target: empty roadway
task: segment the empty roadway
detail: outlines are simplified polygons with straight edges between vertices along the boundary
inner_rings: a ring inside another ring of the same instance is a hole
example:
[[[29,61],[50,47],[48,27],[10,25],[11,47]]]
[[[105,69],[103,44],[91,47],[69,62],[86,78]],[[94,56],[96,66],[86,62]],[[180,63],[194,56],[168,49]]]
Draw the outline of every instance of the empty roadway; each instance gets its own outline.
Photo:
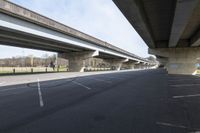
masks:
[[[4,86],[0,87],[0,133],[148,133],[183,133],[194,132],[200,130],[200,101],[199,103],[200,97],[200,77],[192,76],[168,75],[165,70],[159,69],[153,70],[132,71],[116,73],[111,73],[70,78],[48,81],[39,81],[32,83],[9,86]]]

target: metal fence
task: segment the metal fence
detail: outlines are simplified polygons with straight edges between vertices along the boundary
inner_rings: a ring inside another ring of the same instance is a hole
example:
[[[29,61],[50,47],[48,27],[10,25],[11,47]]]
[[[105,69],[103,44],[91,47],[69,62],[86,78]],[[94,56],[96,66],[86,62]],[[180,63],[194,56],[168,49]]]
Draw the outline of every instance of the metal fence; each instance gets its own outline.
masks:
[[[68,71],[68,68],[60,67],[62,68],[56,68],[54,69],[50,67],[0,67],[0,74],[11,74],[26,73],[38,73],[53,72],[61,72]]]

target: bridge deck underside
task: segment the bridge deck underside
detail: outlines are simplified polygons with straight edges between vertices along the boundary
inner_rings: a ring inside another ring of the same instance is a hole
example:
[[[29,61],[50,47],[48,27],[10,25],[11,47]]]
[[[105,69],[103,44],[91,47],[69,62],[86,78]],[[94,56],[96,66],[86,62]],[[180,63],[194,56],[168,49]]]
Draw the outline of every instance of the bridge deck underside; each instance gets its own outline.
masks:
[[[52,39],[52,40],[48,38],[41,38],[41,37],[29,34],[25,34],[18,31],[11,31],[13,32],[1,28],[0,37],[0,43],[3,45],[7,45],[21,47],[30,48],[32,49],[43,50],[55,52],[65,52],[84,51],[88,51],[89,49],[84,48],[76,47],[70,44],[68,44],[61,42],[56,41]],[[66,46],[67,44],[67,48]]]

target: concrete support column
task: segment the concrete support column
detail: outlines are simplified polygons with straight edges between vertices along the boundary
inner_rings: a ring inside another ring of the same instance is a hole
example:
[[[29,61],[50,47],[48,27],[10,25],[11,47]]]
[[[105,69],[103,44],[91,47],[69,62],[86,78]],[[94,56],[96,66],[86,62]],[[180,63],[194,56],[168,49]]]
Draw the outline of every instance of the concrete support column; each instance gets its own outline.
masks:
[[[72,72],[84,72],[85,66],[86,68],[85,63],[86,59],[92,58],[93,57],[98,56],[98,52],[96,50],[95,52],[91,51],[86,51],[84,52],[75,52],[63,53],[59,54],[59,57],[65,58],[69,60],[69,71]]]
[[[197,60],[200,56],[200,48],[169,48],[167,49],[154,49],[149,50],[149,52],[160,56],[167,57],[168,59],[166,66],[165,66],[169,74],[184,74],[189,75],[194,74],[192,75],[196,74],[197,66]]]
[[[166,68],[166,66],[168,62],[168,58],[166,57],[162,58],[164,57],[157,57],[157,61],[159,62],[159,66],[162,67]]]
[[[144,65],[144,69],[148,69],[148,63],[145,63]]]
[[[196,74],[197,66],[195,60],[192,58],[188,59],[192,61],[181,60],[183,59],[179,58],[175,58],[177,59],[171,58],[169,58],[169,61],[166,67],[169,74],[181,74],[192,75],[190,74],[194,75]]]
[[[142,68],[142,69],[146,69],[147,67],[147,63],[143,63]]]
[[[104,62],[109,63],[112,69],[119,71],[121,68],[123,63],[128,61],[128,59],[104,59]]]
[[[128,69],[134,69],[135,67],[135,63],[137,63],[133,61],[129,61],[125,63],[123,63],[123,67],[127,68]]]
[[[185,74],[189,75],[193,74],[192,75],[196,74],[197,66],[197,58],[194,53],[190,52],[189,53],[185,51],[186,52],[180,53],[182,54],[178,53],[173,53],[173,55],[172,55],[168,58],[168,62],[166,66],[167,70],[169,74]]]
[[[134,68],[137,69],[141,68],[140,67],[140,62],[139,62],[135,63],[135,64]]]
[[[139,62],[134,66],[138,69],[145,69],[145,63],[141,62]]]
[[[128,65],[130,69],[134,69],[135,68],[135,64],[130,64]]]

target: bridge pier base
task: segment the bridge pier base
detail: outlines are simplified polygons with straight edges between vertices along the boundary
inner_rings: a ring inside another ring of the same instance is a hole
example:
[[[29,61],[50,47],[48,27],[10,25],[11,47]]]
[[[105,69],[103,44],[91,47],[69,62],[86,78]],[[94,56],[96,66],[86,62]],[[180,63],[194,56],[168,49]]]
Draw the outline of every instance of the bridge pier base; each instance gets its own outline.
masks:
[[[169,74],[181,74],[190,75],[194,75],[196,74],[197,66],[196,68],[196,63],[190,62],[181,61],[178,59],[180,61],[174,61],[176,62],[172,61],[169,61],[166,67],[167,70]],[[172,60],[174,60],[173,58]]]
[[[115,70],[120,71],[123,63],[128,61],[128,59],[104,59],[104,62],[109,63],[111,67],[112,70]]]
[[[135,64],[130,64],[128,65],[129,69],[134,69],[135,68]]]
[[[87,59],[97,56],[98,56],[98,52],[94,51],[96,52],[91,51],[88,51],[84,52],[76,52],[62,53],[57,55],[62,58],[68,59],[69,63],[69,71],[72,72],[84,72],[84,70],[86,66],[85,64],[86,60]]]
[[[129,61],[124,63],[123,62],[123,66],[129,69],[135,69],[137,64],[139,63],[136,61]]]
[[[168,62],[168,58],[164,57],[157,57],[157,61],[159,62],[159,66],[162,67],[166,68],[166,66]]]
[[[144,63],[140,62],[136,64],[135,63],[135,68],[138,69],[144,69],[145,68]]]
[[[162,57],[167,57],[168,59],[166,60],[167,62],[165,66],[169,74],[177,74],[192,75],[196,74],[197,66],[197,60],[200,56],[200,48],[171,48],[165,49],[159,48],[161,49],[151,49],[150,48],[149,53],[154,53],[152,54],[158,55]]]

